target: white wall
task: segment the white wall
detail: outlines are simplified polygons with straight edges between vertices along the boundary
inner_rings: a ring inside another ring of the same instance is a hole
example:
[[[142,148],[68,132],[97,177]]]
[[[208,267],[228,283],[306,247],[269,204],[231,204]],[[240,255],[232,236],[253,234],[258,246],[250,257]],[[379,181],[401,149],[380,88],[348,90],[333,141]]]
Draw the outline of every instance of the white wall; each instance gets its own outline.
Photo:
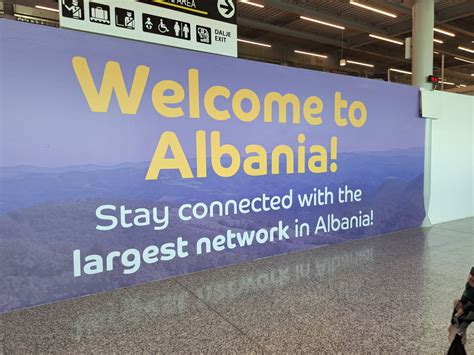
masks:
[[[435,224],[474,216],[474,101],[474,97],[452,93],[428,91],[422,90],[422,115],[427,118],[427,127],[425,177],[425,204],[427,208],[428,223]]]

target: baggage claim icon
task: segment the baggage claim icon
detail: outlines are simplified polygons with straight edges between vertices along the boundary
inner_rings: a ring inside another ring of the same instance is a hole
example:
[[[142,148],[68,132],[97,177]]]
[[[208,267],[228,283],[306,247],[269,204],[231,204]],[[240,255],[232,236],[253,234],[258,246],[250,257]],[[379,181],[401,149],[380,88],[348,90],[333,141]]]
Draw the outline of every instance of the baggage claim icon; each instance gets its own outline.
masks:
[[[91,2],[90,5],[90,21],[93,22],[102,24],[106,25],[110,25],[110,7],[107,5]]]

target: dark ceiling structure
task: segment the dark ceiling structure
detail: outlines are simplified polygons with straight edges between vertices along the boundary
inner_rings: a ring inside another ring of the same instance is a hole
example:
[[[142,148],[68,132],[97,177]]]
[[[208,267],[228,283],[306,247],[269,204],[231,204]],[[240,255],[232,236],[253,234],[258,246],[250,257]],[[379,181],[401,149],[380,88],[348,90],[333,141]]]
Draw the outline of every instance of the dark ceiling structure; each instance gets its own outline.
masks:
[[[239,49],[240,56],[256,59],[335,72],[343,72],[405,83],[410,83],[411,59],[405,59],[405,39],[412,36],[412,18],[411,1],[379,0],[354,1],[346,0],[333,1],[327,0],[248,0],[265,7],[262,8],[243,1],[239,4],[239,38],[270,44],[271,48],[256,50],[254,45],[243,43]],[[434,74],[441,76],[442,61],[444,54],[445,82],[462,87],[474,84],[474,45],[474,1],[447,1],[436,1],[435,26],[434,39]],[[298,53],[294,50],[328,56],[323,58]],[[348,63],[344,68],[339,65],[340,58],[360,64]],[[314,19],[328,23],[324,24],[307,20]],[[472,49],[472,53],[458,48]],[[329,26],[328,24],[339,26],[345,29]],[[355,2],[366,6],[360,8]],[[385,14],[373,10],[379,10]]]
[[[410,84],[411,59],[405,59],[405,39],[412,36],[412,0],[233,0],[238,2],[239,57],[279,64]],[[444,89],[466,93],[474,90],[474,0],[436,0],[434,43],[434,74],[442,77],[442,68],[444,62]],[[53,26],[59,25],[57,13],[36,8],[36,5],[57,8],[57,0],[4,0],[0,5],[0,11],[7,1],[14,4],[15,19]],[[341,59],[346,64],[341,67]]]

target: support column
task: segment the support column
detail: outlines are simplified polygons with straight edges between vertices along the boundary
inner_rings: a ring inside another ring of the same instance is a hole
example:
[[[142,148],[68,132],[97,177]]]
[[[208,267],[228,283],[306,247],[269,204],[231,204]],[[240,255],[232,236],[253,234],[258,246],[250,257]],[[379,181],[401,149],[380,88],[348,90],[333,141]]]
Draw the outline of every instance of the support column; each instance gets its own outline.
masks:
[[[412,28],[412,43],[413,47],[412,54],[412,85],[429,90],[432,90],[432,84],[427,82],[428,75],[433,74],[433,49],[434,51],[433,36],[434,20],[435,0],[414,0],[412,11],[412,19],[413,23]],[[423,222],[423,227],[431,226],[431,222],[428,217],[429,213],[431,190],[431,169],[432,123],[431,119],[425,119],[425,150],[424,173],[424,203],[426,216]]]
[[[413,52],[412,53],[412,85],[427,89],[432,89],[432,84],[426,82],[428,75],[433,74],[433,38],[434,18],[435,0],[415,0],[412,9],[413,32],[412,37]]]

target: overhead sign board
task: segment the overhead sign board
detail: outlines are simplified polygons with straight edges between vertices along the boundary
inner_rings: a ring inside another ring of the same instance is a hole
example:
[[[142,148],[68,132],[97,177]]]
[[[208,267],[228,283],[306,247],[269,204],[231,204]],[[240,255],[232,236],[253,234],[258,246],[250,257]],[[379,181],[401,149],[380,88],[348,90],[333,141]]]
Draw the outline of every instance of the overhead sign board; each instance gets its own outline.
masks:
[[[220,21],[236,24],[236,7],[235,0],[158,0],[138,0],[138,2],[175,10],[178,11]]]
[[[237,40],[236,7],[235,0],[152,0],[146,1],[118,0],[60,0],[60,23],[61,27],[160,44],[229,56],[237,57]]]

